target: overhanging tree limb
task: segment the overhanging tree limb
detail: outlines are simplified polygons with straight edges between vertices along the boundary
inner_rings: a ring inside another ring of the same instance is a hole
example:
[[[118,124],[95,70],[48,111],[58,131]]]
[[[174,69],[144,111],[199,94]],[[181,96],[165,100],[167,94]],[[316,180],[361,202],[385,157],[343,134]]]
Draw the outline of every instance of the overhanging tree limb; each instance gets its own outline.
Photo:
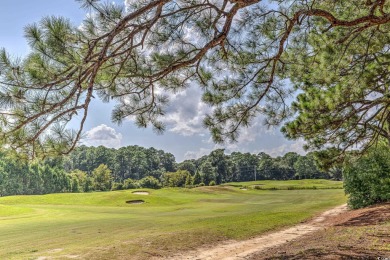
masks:
[[[288,77],[305,92],[308,85],[318,89],[334,87],[326,78],[317,75],[324,65],[335,66],[334,69],[327,67],[335,84],[347,86],[357,68],[363,68],[357,61],[356,55],[361,54],[365,61],[364,68],[372,66],[374,59],[386,64],[387,58],[379,47],[372,48],[366,45],[364,51],[357,42],[371,31],[371,41],[384,46],[384,33],[372,33],[387,30],[390,19],[388,3],[384,0],[374,1],[368,5],[355,1],[345,3],[330,1],[287,1],[266,7],[261,0],[200,0],[184,1],[178,0],[134,1],[127,8],[88,0],[82,5],[94,9],[79,29],[63,18],[46,18],[42,24],[28,27],[26,33],[33,50],[31,54],[22,61],[11,61],[4,50],[0,56],[0,80],[1,90],[0,101],[7,105],[1,116],[1,129],[7,143],[13,147],[26,147],[26,140],[43,148],[35,153],[47,153],[56,145],[56,152],[67,153],[79,141],[90,103],[95,94],[105,101],[113,99],[118,103],[113,112],[112,120],[119,123],[126,117],[135,115],[137,125],[145,127],[151,124],[158,132],[165,128],[158,118],[163,116],[168,97],[160,93],[183,90],[190,84],[200,84],[204,89],[204,101],[215,107],[214,113],[206,117],[205,124],[210,130],[215,142],[222,142],[226,139],[235,140],[241,127],[248,126],[260,114],[265,114],[270,124],[278,124],[290,114],[286,101],[292,90],[283,83]],[[63,126],[74,118],[79,110],[84,110],[79,130],[57,140],[49,125],[58,124]],[[360,83],[374,78],[375,70],[370,68],[353,79]],[[307,129],[295,129],[308,137]],[[367,118],[361,117],[353,124],[358,125]],[[341,122],[345,112],[340,110],[341,116],[336,122]],[[386,123],[386,116],[382,115],[380,122]],[[348,96],[347,88],[339,90]],[[382,78],[375,81],[377,85],[383,82]],[[358,111],[353,111],[346,114],[352,116]],[[387,93],[388,89],[380,87],[381,91]],[[364,92],[357,99],[366,98]],[[321,36],[328,40],[321,42]],[[342,73],[336,70],[342,66]],[[342,138],[349,136],[343,133]]]

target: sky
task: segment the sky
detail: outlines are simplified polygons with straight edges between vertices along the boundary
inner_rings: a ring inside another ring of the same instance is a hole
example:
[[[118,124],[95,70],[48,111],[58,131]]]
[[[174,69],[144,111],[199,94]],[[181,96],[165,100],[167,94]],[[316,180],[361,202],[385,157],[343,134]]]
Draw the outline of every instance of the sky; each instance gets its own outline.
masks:
[[[188,159],[198,158],[209,153],[215,149],[224,148],[227,154],[235,151],[255,153],[265,152],[273,156],[279,156],[291,151],[303,154],[302,141],[287,141],[277,128],[267,129],[260,117],[254,121],[250,128],[242,129],[238,142],[221,145],[217,145],[212,142],[208,130],[202,127],[202,121],[204,116],[211,108],[201,102],[201,91],[199,87],[193,86],[172,98],[168,112],[164,119],[167,129],[163,134],[157,134],[150,129],[141,129],[136,127],[131,120],[126,120],[121,126],[111,123],[111,110],[115,104],[109,103],[102,103],[99,99],[94,99],[91,105],[89,116],[84,128],[86,132],[82,142],[87,145],[102,145],[114,148],[130,145],[137,145],[145,147],[153,147],[172,153],[178,162]],[[68,18],[75,25],[80,25],[87,12],[79,7],[79,3],[73,0],[0,0],[0,48],[5,48],[13,57],[22,57],[28,53],[29,48],[24,37],[24,27],[29,24],[38,22],[45,16],[62,16]]]

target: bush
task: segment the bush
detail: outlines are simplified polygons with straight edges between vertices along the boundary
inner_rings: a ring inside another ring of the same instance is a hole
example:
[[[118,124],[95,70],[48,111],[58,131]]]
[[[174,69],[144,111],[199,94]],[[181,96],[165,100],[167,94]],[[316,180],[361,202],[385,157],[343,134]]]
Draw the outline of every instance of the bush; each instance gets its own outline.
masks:
[[[112,186],[111,190],[115,191],[116,190],[122,190],[123,188],[123,184],[119,182],[114,182],[112,185]]]
[[[162,178],[163,182],[163,186],[168,187],[184,187],[185,185],[189,185],[192,183],[192,179],[190,173],[186,170],[179,170],[175,172],[167,172],[163,174]]]
[[[162,186],[159,180],[151,176],[146,176],[148,177],[145,177],[138,182],[140,187],[143,188],[159,189]]]
[[[351,159],[348,164],[344,168],[344,185],[346,194],[349,194],[348,204],[352,208],[359,208],[373,204],[390,200],[390,148],[385,144],[381,144],[370,149],[369,149],[367,154],[359,158]]]
[[[94,181],[93,186],[94,184],[94,189],[97,191],[106,191],[111,190],[112,182],[111,170],[109,169],[107,165],[103,164],[101,164],[94,170],[93,170],[92,174]]]
[[[201,177],[199,171],[196,171],[196,172],[192,180],[192,184],[194,185],[198,185],[202,182]]]
[[[135,189],[139,187],[138,183],[134,180],[129,178],[128,180],[127,178],[124,182],[123,187],[125,189]]]
[[[209,186],[215,186],[216,184],[216,183],[213,179],[211,182],[210,180]]]
[[[206,185],[202,182],[197,185],[200,187],[204,186]]]

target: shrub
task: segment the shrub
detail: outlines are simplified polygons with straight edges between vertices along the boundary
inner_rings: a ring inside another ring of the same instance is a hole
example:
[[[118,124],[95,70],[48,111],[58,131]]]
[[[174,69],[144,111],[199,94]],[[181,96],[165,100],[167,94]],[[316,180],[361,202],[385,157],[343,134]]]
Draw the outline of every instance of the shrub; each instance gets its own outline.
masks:
[[[216,183],[213,179],[211,182],[210,180],[209,186],[215,186],[216,184]]]
[[[112,186],[111,190],[115,191],[116,190],[122,190],[123,188],[123,184],[119,182],[114,182],[112,185]]]
[[[159,180],[151,176],[146,176],[148,177],[145,177],[138,182],[140,187],[143,188],[159,189],[162,186]]]
[[[135,189],[139,187],[138,182],[134,180],[129,178],[125,180],[123,186],[124,189]]]
[[[75,193],[80,192],[81,189],[80,188],[78,179],[74,177],[72,177],[71,186],[71,192]]]
[[[92,174],[94,181],[93,186],[94,184],[94,189],[98,191],[106,191],[111,190],[112,180],[111,171],[108,167],[108,166],[104,164],[100,164],[95,170],[93,170]]]
[[[199,171],[196,171],[195,175],[194,176],[192,181],[193,185],[198,185],[202,182],[201,177]]]
[[[346,194],[349,194],[348,204],[352,208],[358,208],[370,205],[376,203],[390,200],[390,147],[384,144],[380,144],[369,149],[367,154],[359,158],[352,158],[344,168],[344,185]]]
[[[183,186],[192,184],[192,179],[190,173],[186,170],[179,170],[175,172],[167,172],[163,174],[162,178],[163,182],[163,186],[168,187],[185,187]]]
[[[204,186],[206,185],[202,182],[197,185],[200,187]]]

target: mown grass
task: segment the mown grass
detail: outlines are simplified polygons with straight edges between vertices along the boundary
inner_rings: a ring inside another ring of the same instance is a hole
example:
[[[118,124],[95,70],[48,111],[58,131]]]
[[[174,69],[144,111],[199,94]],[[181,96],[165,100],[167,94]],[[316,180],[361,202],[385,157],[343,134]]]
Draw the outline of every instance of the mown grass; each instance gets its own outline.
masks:
[[[338,189],[330,190],[241,190],[236,187],[220,186],[218,187],[203,187],[192,189],[172,189],[150,190],[149,196],[132,194],[132,190],[124,191],[70,194],[54,194],[38,196],[16,196],[0,198],[0,259],[35,259],[41,257],[50,257],[56,259],[63,259],[69,257],[77,257],[83,259],[145,259],[154,256],[165,256],[180,250],[188,250],[204,245],[227,239],[242,239],[268,231],[297,223],[331,207],[341,204],[346,201],[343,191]],[[146,203],[135,205],[124,203],[133,199],[142,199]]]
[[[223,186],[231,186],[236,187],[256,189],[269,190],[285,190],[308,189],[343,189],[343,181],[338,181],[319,179],[303,179],[301,180],[290,180],[284,181],[266,180],[247,182],[237,182],[227,183]]]

